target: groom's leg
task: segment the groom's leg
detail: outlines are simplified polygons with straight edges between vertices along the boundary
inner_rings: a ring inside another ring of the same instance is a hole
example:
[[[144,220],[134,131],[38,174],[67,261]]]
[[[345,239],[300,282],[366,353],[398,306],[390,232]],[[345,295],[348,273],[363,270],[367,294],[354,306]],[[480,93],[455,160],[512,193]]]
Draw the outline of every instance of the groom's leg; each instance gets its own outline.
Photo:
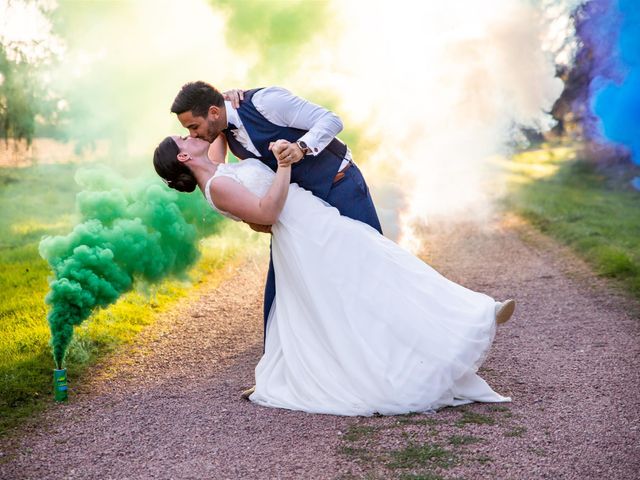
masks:
[[[273,266],[272,253],[270,247],[270,259],[268,272],[265,287],[263,308],[264,322],[263,345],[263,352],[264,350],[264,340],[266,340],[266,330],[267,322],[270,310],[275,297],[276,290],[275,275]]]
[[[367,185],[362,174],[356,165],[352,164],[345,172],[345,176],[333,185],[326,200],[330,204],[338,209],[342,215],[364,222],[382,233],[382,229]]]

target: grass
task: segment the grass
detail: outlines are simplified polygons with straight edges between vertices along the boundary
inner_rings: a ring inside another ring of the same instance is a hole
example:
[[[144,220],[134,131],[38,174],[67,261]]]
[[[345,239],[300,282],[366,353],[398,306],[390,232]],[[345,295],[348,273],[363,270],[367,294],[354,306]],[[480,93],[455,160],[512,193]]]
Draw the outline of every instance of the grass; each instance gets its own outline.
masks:
[[[526,427],[520,426],[515,426],[504,434],[507,437],[521,437],[525,434],[527,430]]]
[[[410,474],[404,475],[400,477],[400,480],[445,480],[445,477],[440,476],[436,474],[432,474],[429,473],[425,474],[417,474],[419,475]]]
[[[437,420],[418,414],[408,414],[395,417],[392,422],[383,417],[380,421],[372,420],[351,424],[341,439],[339,453],[349,458],[350,462],[356,462],[367,478],[436,479],[452,478],[456,468],[465,465],[473,465],[475,469],[495,461],[487,454],[490,444],[487,439],[496,434],[512,437],[523,437],[527,429],[515,425],[509,420],[512,411],[503,405],[490,404],[483,407],[487,411],[475,412],[468,406],[451,409],[456,415],[442,416]],[[474,435],[453,433],[453,427],[463,427],[470,424],[481,426],[481,430],[474,428]],[[494,431],[487,437],[480,432]]]
[[[547,147],[542,149],[523,152],[517,155],[508,163],[510,191],[505,201],[506,206],[526,218],[539,229],[571,247],[589,262],[601,276],[618,279],[635,297],[640,297],[640,192],[633,190],[628,183],[628,176],[612,175],[608,171],[582,159],[578,147]]]
[[[429,425],[434,426],[438,425],[438,421],[428,418],[424,418],[412,419],[400,418],[397,422],[398,425]]]
[[[496,423],[495,419],[490,416],[475,412],[471,411],[463,411],[460,419],[456,421],[455,425],[461,427],[468,424],[493,425]]]
[[[457,463],[457,459],[455,453],[437,444],[426,443],[424,444],[418,444],[411,442],[406,447],[391,452],[391,460],[388,465],[391,468],[401,468],[412,469],[424,467],[432,467],[449,468]]]
[[[350,442],[354,442],[362,440],[372,436],[378,429],[374,427],[355,425],[351,425],[349,429],[343,437],[343,439]]]
[[[375,461],[375,456],[371,450],[367,448],[363,447],[343,446],[340,448],[340,452],[344,455],[352,458],[364,463],[370,463]]]
[[[489,404],[486,408],[488,409],[487,410],[491,412],[495,412],[510,413],[510,409],[507,407],[502,405],[496,404]]]
[[[75,165],[53,165],[21,169],[0,169],[0,226],[3,234],[0,240],[0,290],[2,297],[0,304],[0,435],[52,402],[52,370],[54,366],[49,345],[49,330],[46,318],[47,310],[44,298],[48,290],[48,278],[51,273],[47,264],[38,254],[38,242],[43,235],[65,234],[76,222],[73,213],[77,187],[72,181]],[[118,302],[107,309],[99,311],[77,328],[66,359],[69,378],[77,380],[99,358],[122,344],[132,341],[140,330],[153,322],[158,313],[165,311],[196,284],[220,275],[225,265],[240,254],[248,245],[257,246],[256,236],[236,225],[226,224],[226,231],[202,242],[203,256],[190,274],[190,283],[171,280],[144,291],[134,291],[123,296]]]

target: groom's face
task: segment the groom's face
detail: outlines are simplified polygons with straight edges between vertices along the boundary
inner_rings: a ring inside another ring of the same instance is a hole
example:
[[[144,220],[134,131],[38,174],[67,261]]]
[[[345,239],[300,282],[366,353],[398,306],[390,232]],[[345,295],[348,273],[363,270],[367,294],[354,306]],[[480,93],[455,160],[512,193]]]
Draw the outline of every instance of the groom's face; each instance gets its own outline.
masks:
[[[178,119],[183,126],[189,131],[189,135],[194,138],[198,138],[206,141],[212,143],[221,132],[225,126],[220,126],[221,122],[219,108],[211,106],[206,117],[198,116],[194,116],[190,110],[177,115]]]

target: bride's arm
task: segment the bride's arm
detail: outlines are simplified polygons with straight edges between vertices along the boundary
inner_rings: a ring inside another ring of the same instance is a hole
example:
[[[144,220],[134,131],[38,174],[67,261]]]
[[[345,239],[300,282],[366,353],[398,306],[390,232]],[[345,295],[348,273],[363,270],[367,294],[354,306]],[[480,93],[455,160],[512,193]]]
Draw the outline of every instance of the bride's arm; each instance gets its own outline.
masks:
[[[209,147],[208,154],[209,159],[217,163],[225,163],[227,154],[227,143],[226,138],[224,134],[220,134]]]
[[[226,138],[224,134],[220,134],[209,147],[208,156],[213,162],[222,163],[226,163],[227,151],[228,146]],[[263,225],[246,222],[253,230],[262,233],[271,233],[271,225]]]
[[[210,191],[211,197],[216,207],[233,215],[250,224],[271,225],[275,223],[285,203],[289,189],[291,170],[290,166],[278,168],[273,182],[269,190],[263,198],[259,198],[239,183],[228,177],[218,177],[211,182]]]

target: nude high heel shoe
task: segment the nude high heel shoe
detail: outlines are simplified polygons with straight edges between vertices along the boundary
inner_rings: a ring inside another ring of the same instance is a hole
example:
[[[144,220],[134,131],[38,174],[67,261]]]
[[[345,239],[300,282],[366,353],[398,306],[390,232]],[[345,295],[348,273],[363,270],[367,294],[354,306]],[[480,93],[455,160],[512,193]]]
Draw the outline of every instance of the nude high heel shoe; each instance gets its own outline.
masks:
[[[255,386],[245,390],[241,393],[241,398],[246,399],[244,400],[249,400],[249,398],[255,391]]]
[[[495,315],[496,323],[500,325],[506,323],[510,319],[513,314],[515,310],[516,305],[514,299],[509,299],[502,302],[496,302],[495,311]]]

